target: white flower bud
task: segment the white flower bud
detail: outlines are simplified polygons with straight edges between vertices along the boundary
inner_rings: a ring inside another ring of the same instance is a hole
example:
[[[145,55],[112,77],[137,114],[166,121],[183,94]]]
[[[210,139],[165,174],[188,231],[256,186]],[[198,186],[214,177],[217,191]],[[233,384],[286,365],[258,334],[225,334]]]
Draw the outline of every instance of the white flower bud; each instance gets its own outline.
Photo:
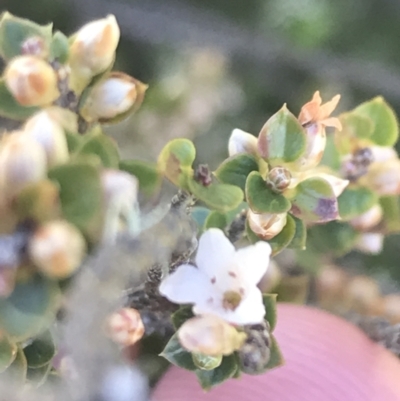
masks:
[[[24,130],[25,134],[36,141],[42,146],[46,153],[48,166],[53,166],[67,161],[69,156],[67,142],[65,134],[62,128],[51,116],[46,110],[44,110],[30,118],[25,125]]]
[[[104,122],[108,122],[124,115],[134,109],[137,109],[142,103],[147,86],[139,81],[123,73],[114,72],[109,75],[103,80],[99,82],[93,87],[80,112],[83,117],[89,122],[97,121]]]
[[[357,230],[362,231],[367,231],[372,228],[376,226],[381,220],[383,216],[383,209],[378,203],[371,208],[367,211],[361,215],[354,218],[350,221],[351,226]]]
[[[87,80],[104,71],[111,65],[114,59],[120,36],[120,30],[114,15],[109,15],[105,18],[93,21],[85,25],[73,36],[73,40],[70,47],[69,63],[72,70],[76,73],[78,77],[82,77]],[[75,85],[72,83],[73,90]]]
[[[246,337],[245,333],[240,333],[231,325],[218,317],[211,315],[197,316],[188,320],[182,325],[178,331],[178,337],[181,344],[184,348],[191,352],[210,356],[229,355],[241,347]]]
[[[145,330],[140,314],[135,308],[123,308],[109,316],[107,328],[109,335],[114,342],[124,347],[133,345],[143,337]]]
[[[378,254],[382,251],[384,238],[384,235],[380,233],[363,233],[359,238],[356,244],[355,243],[355,248],[359,250],[364,253],[371,254]]]
[[[397,158],[397,154],[395,149],[391,147],[373,146],[369,148],[372,154],[372,162],[383,162],[391,159],[395,159]]]
[[[367,174],[359,181],[368,186],[380,196],[392,195],[396,195],[400,194],[400,161],[397,157],[386,161],[385,162],[373,163],[370,167]]]
[[[27,185],[40,180],[46,176],[46,157],[44,149],[34,140],[19,132],[16,132],[4,137],[0,144],[0,190],[5,197],[12,197]]]
[[[287,213],[277,214],[271,214],[267,213],[261,214],[257,214],[249,210],[248,213],[248,220],[251,230],[261,238],[265,240],[268,240],[274,237],[281,232],[283,228],[286,224],[287,218]]]
[[[81,264],[86,252],[86,242],[79,230],[69,223],[62,220],[56,220],[45,224],[37,229],[30,240],[28,246],[28,254],[34,264],[42,273],[51,278],[58,279],[63,279],[68,277],[74,273]]]
[[[34,56],[19,56],[11,60],[6,69],[4,75],[6,86],[18,103],[24,106],[44,106],[49,104],[58,98],[59,94],[57,86],[57,75],[51,66],[45,61]]]
[[[257,138],[250,134],[239,129],[234,129],[229,139],[228,148],[229,156],[233,156],[237,154],[244,153],[251,154],[257,156]]]

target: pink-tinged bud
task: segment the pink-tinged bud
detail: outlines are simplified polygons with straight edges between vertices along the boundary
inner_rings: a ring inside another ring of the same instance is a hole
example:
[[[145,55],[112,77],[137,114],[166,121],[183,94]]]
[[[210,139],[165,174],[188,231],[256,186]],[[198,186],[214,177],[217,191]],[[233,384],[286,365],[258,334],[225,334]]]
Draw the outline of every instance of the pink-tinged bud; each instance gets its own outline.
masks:
[[[268,240],[274,237],[281,232],[286,224],[287,218],[287,213],[277,214],[271,214],[267,213],[263,214],[257,214],[249,210],[248,213],[248,222],[251,229],[258,236],[264,240]]]
[[[86,242],[79,230],[69,223],[62,220],[56,220],[45,224],[37,229],[30,239],[28,246],[28,254],[32,261],[39,270],[41,272],[50,278],[59,279],[67,278],[75,272],[81,264],[86,253]]]
[[[370,166],[367,174],[359,181],[369,187],[379,195],[381,196],[392,195],[396,195],[400,194],[400,161],[397,157],[384,162],[374,163]]]
[[[51,116],[46,110],[44,110],[30,118],[25,125],[24,130],[24,134],[37,141],[42,146],[46,153],[47,161],[49,167],[66,162],[69,157],[67,142],[65,134],[62,128]]]
[[[34,140],[19,132],[15,132],[4,137],[0,143],[0,188],[3,195],[8,198],[15,195],[28,184],[36,182],[45,177],[46,173],[46,157],[44,149]]]
[[[256,156],[257,154],[257,138],[254,136],[246,132],[239,129],[234,129],[229,139],[228,148],[229,156],[233,156],[237,154],[243,153],[247,153]]]
[[[145,330],[140,314],[135,308],[123,308],[109,316],[107,331],[112,340],[116,343],[124,347],[127,347],[133,345],[143,337]]]
[[[355,248],[359,250],[364,253],[371,254],[378,254],[383,250],[384,235],[380,233],[363,233],[359,238],[356,244],[355,243]]]
[[[234,327],[218,317],[211,315],[205,315],[201,316],[197,316],[188,320],[182,325],[178,331],[178,337],[181,344],[184,348],[191,352],[210,356],[229,355],[241,347],[246,337],[246,335],[237,331]]]
[[[105,18],[93,21],[85,25],[74,35],[70,48],[69,62],[71,69],[76,71],[78,75],[89,79],[104,71],[113,63],[120,36],[120,30],[117,21],[113,15],[109,15]]]
[[[57,76],[54,70],[46,61],[34,56],[19,56],[11,60],[6,69],[4,75],[6,86],[18,103],[24,106],[44,106],[50,104],[59,97],[59,92],[57,86]]]
[[[383,216],[383,211],[382,207],[378,204],[376,204],[366,212],[350,221],[351,226],[357,230],[362,231],[367,231],[376,226],[381,220]]]
[[[123,73],[115,72],[108,75],[105,79],[100,81],[92,88],[90,93],[85,101],[80,113],[88,122],[98,121],[103,122],[111,122],[113,120],[122,118],[130,112],[139,108],[143,100],[147,85]]]

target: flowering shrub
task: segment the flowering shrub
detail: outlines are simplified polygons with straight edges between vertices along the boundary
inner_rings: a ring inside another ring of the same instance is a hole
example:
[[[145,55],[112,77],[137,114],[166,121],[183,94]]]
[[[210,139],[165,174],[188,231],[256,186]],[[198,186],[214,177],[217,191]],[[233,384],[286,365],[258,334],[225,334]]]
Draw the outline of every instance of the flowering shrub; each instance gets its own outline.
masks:
[[[0,53],[6,64],[0,83],[0,116],[22,122],[16,131],[3,133],[0,146],[0,378],[12,378],[21,386],[50,385],[58,375],[75,388],[78,381],[95,380],[85,369],[87,360],[102,361],[96,368],[105,370],[103,353],[109,355],[110,366],[130,346],[155,333],[166,341],[161,355],[170,362],[195,373],[205,390],[243,373],[261,374],[284,363],[273,333],[276,322],[276,299],[301,301],[307,293],[307,277],[280,277],[279,268],[271,258],[288,248],[298,252],[298,263],[315,271],[333,258],[355,249],[370,253],[380,253],[384,236],[400,230],[400,162],[393,147],[398,137],[397,118],[381,96],[366,102],[351,111],[332,117],[340,98],[339,94],[324,104],[318,91],[300,110],[297,118],[285,105],[266,121],[257,137],[235,128],[228,142],[229,157],[213,172],[205,165],[195,163],[196,149],[190,140],[181,138],[168,141],[154,164],[138,160],[121,160],[116,143],[102,131],[102,124],[116,123],[136,111],[144,99],[147,85],[124,73],[112,71],[120,30],[113,15],[87,24],[69,38],[47,27],[4,13],[0,20]],[[317,290],[322,305],[329,295],[320,275]],[[166,203],[162,199],[172,184],[176,195]],[[100,338],[94,354],[84,347]],[[90,318],[80,313],[87,308]]]

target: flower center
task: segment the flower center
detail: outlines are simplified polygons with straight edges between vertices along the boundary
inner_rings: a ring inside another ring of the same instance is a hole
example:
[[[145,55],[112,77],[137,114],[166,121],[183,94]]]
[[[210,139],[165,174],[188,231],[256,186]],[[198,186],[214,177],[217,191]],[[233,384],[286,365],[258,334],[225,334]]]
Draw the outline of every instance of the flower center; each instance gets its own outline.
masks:
[[[223,299],[222,303],[224,308],[225,309],[233,311],[237,308],[242,300],[242,296],[237,292],[233,291],[226,291],[223,295]]]

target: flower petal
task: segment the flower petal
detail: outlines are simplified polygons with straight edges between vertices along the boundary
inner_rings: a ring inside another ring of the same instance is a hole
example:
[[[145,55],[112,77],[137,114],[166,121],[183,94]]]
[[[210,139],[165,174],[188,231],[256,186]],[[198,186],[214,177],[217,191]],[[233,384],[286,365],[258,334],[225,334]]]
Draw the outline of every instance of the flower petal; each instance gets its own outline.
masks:
[[[207,276],[198,269],[191,265],[187,264],[179,266],[176,271],[165,278],[161,283],[159,289],[161,294],[174,303],[192,303],[203,302],[203,300],[207,298],[209,292],[214,291],[211,283]]]
[[[234,129],[229,139],[228,148],[229,156],[233,156],[237,154],[243,153],[247,153],[257,155],[257,138],[254,136],[246,132],[239,129]]]
[[[200,271],[201,271],[211,278],[223,271],[225,272],[234,258],[235,248],[225,235],[221,229],[212,228],[208,230],[200,237],[198,249],[196,257],[196,263]]]
[[[320,108],[320,116],[321,120],[326,119],[329,117],[336,108],[340,100],[341,96],[339,94],[335,96],[334,96],[331,100],[323,104]]]
[[[248,283],[256,285],[260,282],[263,276],[266,272],[270,261],[271,250],[271,246],[266,242],[260,241],[253,245],[240,249],[236,252],[235,259],[239,270]]]

